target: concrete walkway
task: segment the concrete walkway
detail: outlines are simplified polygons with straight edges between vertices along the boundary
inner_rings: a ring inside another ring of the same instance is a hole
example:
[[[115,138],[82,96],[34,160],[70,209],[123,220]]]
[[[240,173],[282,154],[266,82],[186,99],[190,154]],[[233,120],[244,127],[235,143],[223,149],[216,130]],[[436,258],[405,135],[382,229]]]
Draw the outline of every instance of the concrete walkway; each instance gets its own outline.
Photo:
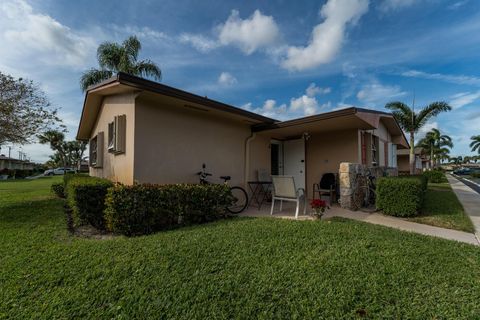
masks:
[[[454,192],[464,208],[465,213],[468,214],[475,228],[475,235],[480,242],[480,194],[462,182],[451,175],[447,174],[447,178]]]
[[[334,217],[341,217],[389,227],[405,231],[457,241],[479,246],[480,243],[474,234],[460,231],[421,224],[404,220],[404,219],[382,215],[377,213],[369,213],[358,211],[353,211],[347,210],[336,205],[331,207],[327,214],[322,219]],[[241,216],[260,217],[270,217],[270,207],[265,205],[259,210],[256,208],[248,208]],[[281,212],[275,211],[273,217],[277,218],[294,219],[294,206],[289,203],[284,203],[284,207]],[[306,216],[300,215],[298,220],[312,220],[311,216]]]

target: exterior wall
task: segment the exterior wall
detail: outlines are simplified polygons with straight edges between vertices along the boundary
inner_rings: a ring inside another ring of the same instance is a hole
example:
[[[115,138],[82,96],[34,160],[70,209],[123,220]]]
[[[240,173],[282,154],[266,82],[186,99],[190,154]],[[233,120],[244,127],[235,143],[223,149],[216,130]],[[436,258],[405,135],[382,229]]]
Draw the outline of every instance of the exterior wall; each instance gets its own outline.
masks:
[[[131,184],[134,182],[133,177],[134,155],[134,145],[135,103],[136,94],[132,93],[120,95],[110,96],[104,98],[96,123],[92,131],[90,139],[100,132],[104,132],[103,157],[102,168],[96,168],[90,167],[90,175],[109,179],[116,182],[120,182],[126,184]],[[115,116],[126,114],[126,134],[125,153],[117,154],[108,153],[107,149],[108,123],[112,122]]]
[[[258,170],[266,170],[270,175],[271,169],[271,151],[270,147],[271,141],[270,136],[266,135],[257,134],[254,139],[250,142],[249,155],[249,162],[250,160],[248,171],[247,181],[253,181],[258,180]]]
[[[169,101],[161,103],[140,96],[136,102],[134,181],[141,183],[157,183],[161,184],[182,183],[198,183],[198,177],[196,173],[202,169],[202,164],[205,163],[207,172],[212,173],[211,182],[222,182],[219,176],[228,175],[232,177],[231,185],[243,184],[245,174],[245,142],[251,134],[250,125],[242,122],[221,118],[205,111],[186,108],[180,105],[171,105]]]
[[[398,171],[401,172],[408,172],[410,171],[409,162],[409,155],[398,155],[397,158]]]
[[[358,130],[350,130],[346,131],[340,131],[330,132],[312,135],[306,144],[306,189],[308,197],[312,197],[312,187],[313,183],[318,183],[324,173],[338,173],[340,162],[350,162],[357,163],[361,161],[359,157],[359,147]]]

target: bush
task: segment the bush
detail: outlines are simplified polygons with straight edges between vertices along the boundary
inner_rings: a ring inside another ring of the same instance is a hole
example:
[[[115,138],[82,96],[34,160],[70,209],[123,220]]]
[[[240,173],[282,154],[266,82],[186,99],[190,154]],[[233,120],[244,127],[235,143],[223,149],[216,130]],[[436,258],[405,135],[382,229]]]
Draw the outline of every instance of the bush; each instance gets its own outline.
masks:
[[[51,185],[51,191],[57,196],[61,198],[63,198],[65,197],[64,190],[64,184],[62,183],[55,183]]]
[[[376,188],[376,205],[378,209],[383,210],[384,213],[388,215],[404,217],[417,215],[422,205],[426,188],[425,178],[417,178],[413,176],[410,177],[383,177],[378,180]]]
[[[448,181],[443,171],[439,170],[432,170],[428,171],[423,172],[423,176],[427,178],[428,182],[435,183],[441,183],[448,182]]]
[[[227,186],[221,185],[191,185],[187,184],[169,185],[158,185],[140,184],[132,186],[117,185],[109,189],[106,200],[105,216],[107,227],[111,231],[129,236],[148,234],[159,230],[171,228],[181,224],[188,224],[201,223],[217,219],[225,214],[225,208],[232,200],[231,192]]]
[[[105,199],[108,188],[112,187],[113,183],[108,180],[100,178],[85,176],[78,176],[69,175],[65,189],[66,193],[67,201],[72,210],[73,220],[75,225],[90,224],[96,228],[101,229],[105,229],[104,213],[105,205]]]
[[[480,178],[480,172],[474,172],[470,174],[472,176],[470,177],[476,178]]]

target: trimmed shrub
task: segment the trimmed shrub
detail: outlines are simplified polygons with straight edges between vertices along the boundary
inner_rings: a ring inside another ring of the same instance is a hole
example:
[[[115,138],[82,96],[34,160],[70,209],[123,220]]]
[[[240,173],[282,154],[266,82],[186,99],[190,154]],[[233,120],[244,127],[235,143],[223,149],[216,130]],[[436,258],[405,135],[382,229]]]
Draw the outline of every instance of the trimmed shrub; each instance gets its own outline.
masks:
[[[111,231],[129,236],[148,234],[160,230],[172,228],[181,224],[191,224],[207,222],[217,219],[225,215],[225,207],[231,203],[232,197],[229,187],[222,185],[202,185],[194,184],[162,185],[141,184],[132,186],[116,185],[109,189],[106,200],[105,217],[107,228]]]
[[[424,179],[420,178],[420,179],[412,177],[383,177],[378,180],[376,188],[376,205],[378,209],[383,210],[384,213],[388,215],[404,217],[413,216],[418,213],[423,203],[424,195],[426,189]]]
[[[428,171],[423,172],[423,176],[427,178],[428,182],[435,183],[441,183],[448,182],[448,181],[443,171],[439,170],[432,170]]]
[[[473,178],[480,178],[480,172],[474,172],[470,174]]]
[[[75,176],[68,178],[65,190],[68,204],[72,208],[73,221],[75,225],[90,224],[98,229],[105,229],[104,211],[105,207],[105,199],[108,188],[112,187],[113,183],[107,179],[85,176]]]
[[[65,197],[64,190],[64,184],[62,183],[55,183],[51,185],[51,191],[57,196],[61,198],[63,198]]]

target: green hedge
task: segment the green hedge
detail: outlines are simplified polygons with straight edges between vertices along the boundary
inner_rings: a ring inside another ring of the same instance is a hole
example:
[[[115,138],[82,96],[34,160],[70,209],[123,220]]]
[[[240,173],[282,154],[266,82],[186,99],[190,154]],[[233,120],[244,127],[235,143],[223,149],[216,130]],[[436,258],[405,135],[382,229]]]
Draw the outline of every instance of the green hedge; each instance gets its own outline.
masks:
[[[159,230],[171,228],[183,224],[190,224],[201,223],[214,220],[225,215],[225,207],[232,202],[232,196],[228,187],[223,185],[192,185],[188,184],[168,185],[158,185],[141,184],[132,186],[116,185],[109,189],[106,200],[105,220],[108,230],[130,236],[148,234]]]
[[[430,171],[426,171],[422,174],[428,179],[428,182],[435,183],[441,183],[448,182],[448,181],[443,171],[439,170],[428,170]]]
[[[55,183],[51,185],[51,191],[57,196],[61,198],[63,198],[65,197],[64,188],[64,184],[62,183]]]
[[[473,178],[480,178],[480,172],[474,172],[470,174]]]
[[[383,177],[378,180],[376,188],[376,205],[378,209],[383,210],[384,213],[388,215],[404,217],[417,215],[423,202],[426,186],[425,178],[417,176],[412,176],[410,177]]]
[[[105,205],[105,199],[108,188],[112,187],[113,183],[108,180],[100,178],[86,176],[72,175],[66,175],[65,177],[69,176],[66,183],[66,194],[68,205],[71,207],[73,216],[73,221],[75,225],[90,224],[99,229],[105,229],[104,213]]]

